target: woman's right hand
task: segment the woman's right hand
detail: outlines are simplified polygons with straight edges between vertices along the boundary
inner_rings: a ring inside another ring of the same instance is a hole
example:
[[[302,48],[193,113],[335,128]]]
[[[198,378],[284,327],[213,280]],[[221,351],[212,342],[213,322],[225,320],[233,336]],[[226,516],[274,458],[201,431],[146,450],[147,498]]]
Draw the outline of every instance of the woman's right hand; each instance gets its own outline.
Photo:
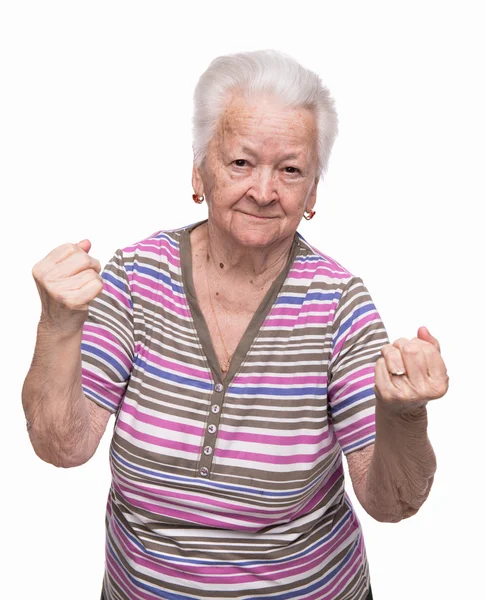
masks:
[[[75,333],[81,331],[88,314],[88,304],[103,291],[103,281],[100,274],[101,268],[99,261],[88,255],[92,243],[87,238],[76,244],[66,243],[54,249],[44,258],[33,266],[32,272],[42,304],[41,323],[56,331],[67,333]]]

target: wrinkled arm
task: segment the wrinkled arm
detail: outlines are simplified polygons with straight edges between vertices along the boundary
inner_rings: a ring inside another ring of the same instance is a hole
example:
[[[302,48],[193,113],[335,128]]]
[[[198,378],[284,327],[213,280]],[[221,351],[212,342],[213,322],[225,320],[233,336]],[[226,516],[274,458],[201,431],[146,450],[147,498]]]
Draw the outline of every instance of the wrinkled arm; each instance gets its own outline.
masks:
[[[397,522],[415,514],[429,495],[436,467],[436,458],[427,434],[427,411],[425,406],[411,413],[397,416],[378,404],[376,408],[376,439],[373,445],[347,455],[350,476],[356,496],[366,512],[380,522]]]
[[[26,418],[30,439],[36,454],[45,461],[59,467],[71,467],[83,464],[94,454],[111,414],[84,396],[81,383],[81,344],[82,330],[68,334],[55,330],[41,321],[38,327],[36,345],[32,363],[22,388],[22,402]]]

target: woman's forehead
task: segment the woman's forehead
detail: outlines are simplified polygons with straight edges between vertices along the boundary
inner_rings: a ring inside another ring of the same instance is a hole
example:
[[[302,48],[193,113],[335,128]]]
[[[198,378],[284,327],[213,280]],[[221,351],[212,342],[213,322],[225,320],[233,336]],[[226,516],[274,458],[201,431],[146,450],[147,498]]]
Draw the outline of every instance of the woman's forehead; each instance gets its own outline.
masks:
[[[240,142],[246,140],[261,141],[270,139],[276,143],[290,144],[300,146],[313,146],[316,134],[316,122],[314,113],[310,109],[302,107],[294,108],[284,106],[275,99],[262,96],[255,98],[233,97],[224,110],[219,125],[219,141],[224,144]]]

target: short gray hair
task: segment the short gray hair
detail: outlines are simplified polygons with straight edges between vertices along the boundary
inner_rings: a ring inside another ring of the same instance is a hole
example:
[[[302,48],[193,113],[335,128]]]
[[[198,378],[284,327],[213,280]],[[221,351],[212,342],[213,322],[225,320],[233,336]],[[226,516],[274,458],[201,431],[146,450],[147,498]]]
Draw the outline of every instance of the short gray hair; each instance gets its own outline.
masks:
[[[317,167],[319,176],[326,171],[331,150],[338,131],[338,119],[333,100],[328,90],[322,83],[318,75],[300,65],[296,60],[281,52],[273,50],[262,50],[221,56],[213,60],[205,72],[201,75],[194,92],[193,138],[194,161],[197,166],[201,165],[207,154],[209,144],[216,132],[217,126],[232,91],[240,91],[247,97],[263,94],[276,97],[286,106],[298,108],[303,107],[313,110],[317,121],[318,143],[317,150],[318,158]]]

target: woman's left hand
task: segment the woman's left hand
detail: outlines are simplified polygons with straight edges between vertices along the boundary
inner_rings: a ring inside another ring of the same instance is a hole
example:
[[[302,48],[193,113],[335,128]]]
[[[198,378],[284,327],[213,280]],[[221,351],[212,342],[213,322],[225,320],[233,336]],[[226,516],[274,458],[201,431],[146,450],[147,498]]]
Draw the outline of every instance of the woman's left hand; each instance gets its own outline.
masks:
[[[385,345],[381,351],[382,356],[377,360],[375,368],[375,390],[378,404],[382,407],[401,414],[413,413],[425,407],[428,401],[442,397],[448,389],[448,380],[447,369],[441,356],[439,342],[429,332],[426,327],[420,327],[418,331],[418,337],[412,339],[400,338],[392,344]]]

